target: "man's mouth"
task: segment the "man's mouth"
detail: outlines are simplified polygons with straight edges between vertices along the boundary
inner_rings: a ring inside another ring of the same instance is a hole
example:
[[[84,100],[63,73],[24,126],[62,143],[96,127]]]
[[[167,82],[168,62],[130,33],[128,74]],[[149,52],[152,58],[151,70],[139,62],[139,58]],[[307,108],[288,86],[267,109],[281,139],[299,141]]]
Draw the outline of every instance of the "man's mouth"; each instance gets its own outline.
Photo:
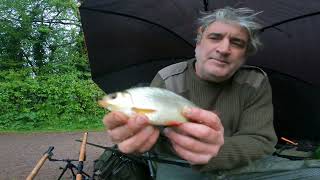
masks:
[[[208,58],[211,60],[218,61],[220,63],[229,64],[229,62],[225,60],[217,58],[212,57]]]

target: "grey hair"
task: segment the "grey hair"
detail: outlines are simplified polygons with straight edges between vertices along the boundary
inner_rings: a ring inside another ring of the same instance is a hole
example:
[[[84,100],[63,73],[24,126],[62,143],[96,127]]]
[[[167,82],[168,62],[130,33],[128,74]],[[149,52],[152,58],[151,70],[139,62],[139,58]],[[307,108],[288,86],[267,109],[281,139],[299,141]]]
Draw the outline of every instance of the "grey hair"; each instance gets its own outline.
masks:
[[[261,27],[261,25],[257,22],[256,21],[256,15],[262,13],[260,12],[257,13],[252,10],[248,8],[239,8],[237,9],[229,7],[224,7],[226,8],[218,9],[216,10],[211,13],[203,13],[203,16],[198,19],[199,26],[200,30],[199,30],[196,38],[196,42],[199,43],[202,37],[203,32],[208,28],[208,26],[216,21],[224,22],[229,23],[234,23],[239,24],[239,25],[247,30],[249,37],[246,54],[251,55],[255,54],[262,45],[262,44],[259,38],[259,31]]]

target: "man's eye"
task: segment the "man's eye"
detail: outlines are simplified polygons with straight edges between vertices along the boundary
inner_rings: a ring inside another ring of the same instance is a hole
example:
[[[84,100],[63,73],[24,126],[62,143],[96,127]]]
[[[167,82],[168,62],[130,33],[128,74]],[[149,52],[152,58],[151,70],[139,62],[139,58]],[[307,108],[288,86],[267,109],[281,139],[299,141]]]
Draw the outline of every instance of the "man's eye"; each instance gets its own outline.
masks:
[[[230,42],[235,46],[240,48],[244,48],[245,46],[245,44],[240,41],[232,41],[234,42]]]
[[[220,40],[221,38],[217,36],[210,36],[209,39],[214,40]]]

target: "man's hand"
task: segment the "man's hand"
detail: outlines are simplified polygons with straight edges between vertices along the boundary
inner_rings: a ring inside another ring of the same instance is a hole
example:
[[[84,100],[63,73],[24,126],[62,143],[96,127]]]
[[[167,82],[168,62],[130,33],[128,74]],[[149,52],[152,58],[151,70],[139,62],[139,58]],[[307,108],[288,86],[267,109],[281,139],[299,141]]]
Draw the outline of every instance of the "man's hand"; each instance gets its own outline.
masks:
[[[221,147],[224,143],[224,130],[219,117],[215,113],[201,109],[195,108],[188,108],[184,110],[183,115],[188,118],[190,122],[184,123],[173,128],[167,128],[164,130],[165,134],[170,140],[172,144],[173,148],[180,157],[186,160],[191,164],[207,164],[211,158],[217,156],[218,153]]]
[[[110,136],[112,141],[117,144],[120,151],[124,153],[142,153],[147,151],[152,148],[156,141],[159,135],[159,130],[156,128],[148,124],[148,120],[146,116],[136,115],[130,118],[120,112],[111,112],[104,117],[103,121],[108,130]]]

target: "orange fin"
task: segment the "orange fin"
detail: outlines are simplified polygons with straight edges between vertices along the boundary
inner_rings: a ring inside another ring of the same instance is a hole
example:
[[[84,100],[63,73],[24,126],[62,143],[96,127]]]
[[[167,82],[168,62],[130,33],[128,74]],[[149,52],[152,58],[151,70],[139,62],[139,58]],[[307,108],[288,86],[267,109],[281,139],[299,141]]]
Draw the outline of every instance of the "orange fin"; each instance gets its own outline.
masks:
[[[169,120],[171,121],[167,121],[163,124],[166,126],[177,126],[183,123],[184,122],[173,120]]]
[[[155,112],[157,111],[153,109],[149,109],[139,108],[134,107],[130,109],[133,109],[131,110],[137,113],[138,114],[146,114]]]

